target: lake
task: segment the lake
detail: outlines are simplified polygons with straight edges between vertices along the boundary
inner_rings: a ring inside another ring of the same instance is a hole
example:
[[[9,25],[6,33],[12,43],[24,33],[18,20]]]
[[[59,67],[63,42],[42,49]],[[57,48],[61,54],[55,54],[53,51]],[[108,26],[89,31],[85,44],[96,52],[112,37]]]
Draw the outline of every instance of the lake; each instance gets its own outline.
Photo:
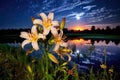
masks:
[[[77,56],[77,53],[80,53],[80,59],[81,57],[80,61],[76,61],[79,65],[80,63],[81,68],[84,68],[84,66],[87,70],[89,66],[92,65],[96,68],[97,68],[101,67],[99,66],[103,61],[104,63],[104,49],[106,49],[107,60],[107,64],[110,68],[111,65],[115,65],[113,66],[117,69],[116,70],[120,71],[120,44],[117,40],[116,43],[114,39],[114,41],[110,40],[94,40],[90,39],[86,40],[80,38],[78,39],[78,38],[76,39],[68,40],[68,44],[73,45],[73,44],[76,45],[76,49],[74,53],[73,52],[73,56]],[[82,63],[82,67],[81,65]]]
[[[78,37],[76,38],[69,38],[69,36],[66,40],[66,41],[69,45],[69,46],[72,50],[74,45],[74,51],[72,55],[71,54],[72,58],[72,61],[78,64],[78,67],[83,70],[88,70],[90,66],[94,66],[96,69],[100,67],[99,65],[103,62],[104,62],[104,49],[106,50],[107,60],[107,64],[110,68],[111,65],[115,65],[114,66],[117,71],[120,71],[120,40],[110,39],[92,39],[88,38],[86,39]],[[19,45],[24,39],[19,38],[14,36],[10,37],[8,40],[8,37],[4,37],[0,38],[0,42],[1,44],[6,43],[10,45],[15,46]],[[78,57],[78,53],[80,57],[79,59]]]

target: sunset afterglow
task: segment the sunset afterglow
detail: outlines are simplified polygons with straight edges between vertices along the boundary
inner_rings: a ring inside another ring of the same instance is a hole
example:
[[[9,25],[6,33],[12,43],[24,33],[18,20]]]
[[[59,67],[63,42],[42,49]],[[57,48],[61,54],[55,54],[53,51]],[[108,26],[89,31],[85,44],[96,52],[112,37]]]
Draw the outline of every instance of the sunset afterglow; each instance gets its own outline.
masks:
[[[82,26],[76,25],[77,26],[73,26],[68,29],[71,30],[78,30],[82,31],[86,29]]]
[[[83,31],[84,29],[81,27],[77,27],[72,29],[77,30]]]

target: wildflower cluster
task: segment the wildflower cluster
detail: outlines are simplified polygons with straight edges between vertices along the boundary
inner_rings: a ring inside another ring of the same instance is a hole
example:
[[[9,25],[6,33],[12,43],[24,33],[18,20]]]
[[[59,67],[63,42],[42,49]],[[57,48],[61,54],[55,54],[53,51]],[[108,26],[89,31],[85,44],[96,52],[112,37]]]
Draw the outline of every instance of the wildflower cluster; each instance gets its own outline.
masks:
[[[40,13],[39,16],[42,18],[40,19],[34,19],[32,20],[33,24],[32,29],[31,27],[31,32],[21,32],[20,37],[25,39],[27,39],[22,42],[22,47],[23,49],[25,45],[31,43],[34,50],[39,50],[39,45],[38,43],[42,44],[43,42],[48,41],[45,43],[51,43],[49,44],[53,43],[54,46],[53,51],[57,53],[63,60],[65,58],[62,56],[65,56],[63,55],[68,56],[68,61],[72,60],[71,59],[70,54],[71,53],[73,52],[68,48],[68,45],[65,41],[64,43],[63,33],[63,29],[65,25],[65,19],[64,17],[59,25],[59,22],[57,21],[52,20],[54,19],[54,13],[49,13],[48,16],[44,13]],[[48,55],[53,62],[57,63],[59,62],[55,60],[58,60],[53,56],[55,55],[50,54]],[[50,35],[50,31],[52,33],[51,38],[48,39],[47,36]],[[49,53],[48,51],[47,53]],[[43,41],[40,41],[41,40]]]

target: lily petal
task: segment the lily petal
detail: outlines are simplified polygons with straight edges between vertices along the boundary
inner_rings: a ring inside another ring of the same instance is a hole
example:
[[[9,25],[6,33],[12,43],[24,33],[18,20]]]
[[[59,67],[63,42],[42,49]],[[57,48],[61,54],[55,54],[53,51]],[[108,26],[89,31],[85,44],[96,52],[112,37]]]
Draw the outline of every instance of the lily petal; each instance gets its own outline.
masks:
[[[52,21],[52,25],[55,26],[59,26],[59,22],[57,21]]]
[[[33,25],[31,31],[31,33],[37,35],[38,33],[37,32],[37,28],[36,30],[37,26],[35,25]]]
[[[48,15],[48,19],[49,19],[53,20],[54,16],[54,13],[49,13]]]
[[[62,37],[63,35],[63,31],[61,29],[60,32],[59,36]]]
[[[22,38],[29,39],[29,37],[28,32],[21,32],[20,37]]]
[[[58,36],[58,33],[56,28],[52,27],[51,28],[51,32],[54,36],[54,37]]]
[[[23,49],[25,45],[30,43],[30,41],[28,40],[24,40],[22,43],[22,47]]]
[[[66,53],[65,55],[68,57],[68,61],[71,61],[71,56],[70,55]]]
[[[53,51],[57,51],[59,48],[59,44],[56,44],[53,50]]]
[[[42,34],[38,34],[38,38],[42,38],[43,40],[46,39],[46,38],[47,37]]]
[[[60,55],[61,59],[64,60],[65,60],[64,56],[62,55]]]
[[[69,54],[72,54],[73,53],[72,49]]]
[[[63,42],[64,43],[60,44],[61,46],[66,47],[68,46],[67,43]]]
[[[43,34],[46,35],[48,35],[49,31],[50,33],[50,28],[44,28]]]
[[[35,50],[39,50],[39,47],[37,42],[32,42],[32,46]]]
[[[45,13],[41,13],[38,15],[40,15],[43,21],[47,21],[47,17]]]
[[[37,24],[42,25],[42,21],[39,19],[35,19],[33,22],[33,24]]]

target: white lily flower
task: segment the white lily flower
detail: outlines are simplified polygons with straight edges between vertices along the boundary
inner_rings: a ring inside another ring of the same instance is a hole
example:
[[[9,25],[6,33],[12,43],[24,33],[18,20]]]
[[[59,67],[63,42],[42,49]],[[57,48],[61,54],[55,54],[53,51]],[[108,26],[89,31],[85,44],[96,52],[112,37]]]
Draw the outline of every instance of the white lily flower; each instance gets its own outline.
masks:
[[[55,40],[55,46],[53,50],[54,51],[64,60],[65,60],[64,57],[65,56],[69,57],[68,58],[68,62],[69,60],[70,62],[71,58],[70,54],[72,54],[72,50],[66,47],[68,47],[68,46],[66,42],[64,42],[62,37],[63,35],[63,31],[61,29],[59,35],[57,31],[55,31],[55,32],[54,36],[55,34],[54,38],[55,36],[54,42]],[[60,46],[64,47],[62,50],[60,47]]]
[[[35,50],[39,50],[39,47],[37,42],[39,38],[45,39],[46,37],[42,34],[39,33],[39,35],[36,28],[36,25],[34,25],[31,30],[31,33],[27,32],[21,32],[20,37],[22,38],[24,38],[27,39],[22,42],[22,47],[23,49],[25,45],[31,43],[33,47]]]
[[[69,55],[73,53],[73,51],[71,49],[67,48],[59,48],[57,52],[56,52],[61,58],[61,59],[65,60],[64,56],[67,56],[68,57],[68,61],[71,61],[71,56]]]
[[[67,47],[68,46],[66,42],[64,42],[62,38],[63,34],[63,32],[64,31],[60,30],[60,34],[59,35],[56,31],[55,33],[57,33],[53,35],[55,35],[55,40],[54,38],[55,42],[55,46],[53,50],[53,51],[57,51],[58,50],[60,46],[65,47]]]
[[[58,21],[53,21],[54,15],[54,13],[49,13],[48,16],[44,13],[40,13],[39,15],[41,16],[42,20],[38,19],[34,19],[33,24],[37,24],[42,25],[44,30],[43,33],[45,35],[49,35],[47,34],[51,31],[54,36],[55,31],[54,33],[55,29],[57,32],[57,29],[53,27],[55,26],[59,26],[59,25]]]

